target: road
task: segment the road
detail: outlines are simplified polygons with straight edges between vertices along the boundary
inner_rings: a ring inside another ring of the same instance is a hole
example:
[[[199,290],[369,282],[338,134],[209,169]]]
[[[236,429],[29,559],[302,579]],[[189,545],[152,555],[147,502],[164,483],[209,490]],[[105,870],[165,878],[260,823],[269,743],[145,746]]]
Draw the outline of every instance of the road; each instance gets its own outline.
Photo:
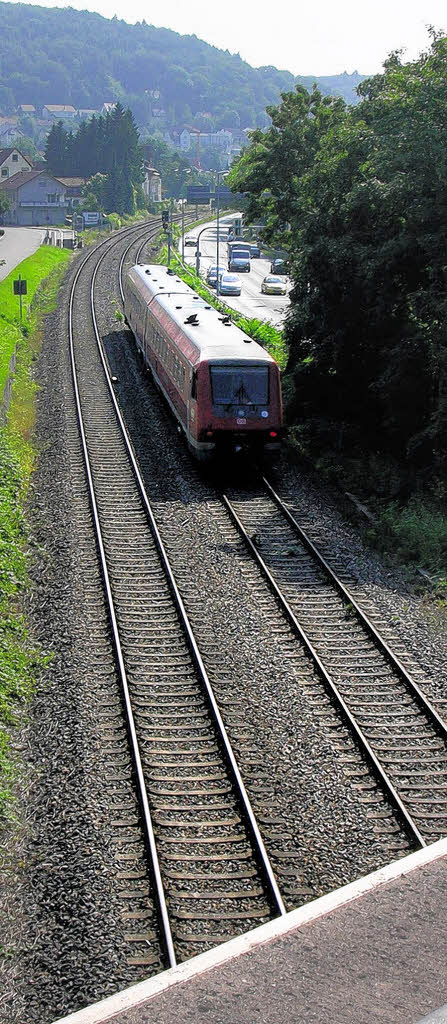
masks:
[[[46,227],[40,227],[36,228],[30,227],[12,227],[8,226],[4,228],[4,235],[0,237],[0,261],[5,260],[5,264],[0,266],[0,280],[4,279],[22,260],[31,255],[38,249],[41,244],[46,232]]]
[[[272,296],[261,294],[261,284],[264,277],[270,273],[270,260],[260,258],[251,260],[251,270],[249,274],[243,273],[239,275],[242,287],[241,296],[222,296],[223,301],[246,316],[267,321],[278,327],[282,326],[285,314],[289,304],[289,296]],[[204,277],[209,266],[217,263],[217,225],[214,221],[185,233],[185,238],[197,238],[198,234],[203,231],[200,238],[200,274]],[[227,268],[227,230],[220,228],[219,251],[219,262],[221,267]],[[185,246],[185,262],[195,267],[195,249]]]

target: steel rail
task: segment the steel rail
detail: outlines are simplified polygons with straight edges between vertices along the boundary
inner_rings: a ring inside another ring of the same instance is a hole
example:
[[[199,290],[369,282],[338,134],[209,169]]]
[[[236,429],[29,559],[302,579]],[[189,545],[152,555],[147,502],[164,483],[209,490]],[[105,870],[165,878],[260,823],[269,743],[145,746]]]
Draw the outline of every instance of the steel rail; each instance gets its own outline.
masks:
[[[304,545],[319,563],[330,580],[335,586],[341,595],[354,609],[360,620],[404,683],[434,724],[444,740],[447,740],[447,725],[397,657],[348,589],[342,582],[313,542],[296,520],[290,511],[265,477],[261,479],[268,493],[284,515]]]
[[[324,666],[312,643],[291,608],[237,514],[227,496],[223,493],[221,497],[231,518],[255,559],[295,631],[300,638],[319,674],[335,698],[345,717],[356,736],[362,749],[385,788],[395,808],[403,819],[412,836],[419,846],[423,847],[427,845],[412,817],[405,806],[387,773],[376,756],[369,742],[348,707],[336,684]]]
[[[81,273],[88,261],[99,247],[95,247],[78,269],[71,288],[69,306],[69,333],[70,353],[74,391],[83,452],[101,567],[112,629],[113,638],[127,714],[130,738],[137,778],[139,795],[143,811],[143,821],[152,860],[152,867],[155,878],[158,903],[163,925],[163,936],[169,961],[171,967],[177,965],[164,890],[159,864],[152,821],[131,703],[127,678],[108,569],[87,445],[76,373],[73,332],[73,310],[75,290]],[[98,336],[93,300],[93,289],[98,269],[113,244],[101,256],[94,271],[90,292],[92,317],[96,336]],[[126,251],[132,246],[132,241]]]
[[[124,261],[133,243],[132,241],[127,249],[123,253],[120,262],[118,272],[118,281],[122,304],[124,305],[124,294],[122,280],[122,276]],[[143,249],[146,243],[144,240],[136,254],[135,262],[138,263]],[[189,215],[186,222],[189,223],[194,222],[195,218],[193,215]],[[181,215],[175,215],[172,220],[176,222],[181,221]]]
[[[267,888],[273,905],[280,915],[284,915],[286,910],[243,780],[224,724],[217,703],[188,615],[181,596],[161,537],[132,446],[116,397],[110,372],[95,318],[94,327],[99,352],[110,394],[142,499],[164,571],[167,577],[177,610],[198,674],[207,693],[216,726],[225,752],[231,766],[235,788],[251,838],[255,856],[267,881]],[[91,290],[92,296],[97,271],[95,270],[92,281]]]

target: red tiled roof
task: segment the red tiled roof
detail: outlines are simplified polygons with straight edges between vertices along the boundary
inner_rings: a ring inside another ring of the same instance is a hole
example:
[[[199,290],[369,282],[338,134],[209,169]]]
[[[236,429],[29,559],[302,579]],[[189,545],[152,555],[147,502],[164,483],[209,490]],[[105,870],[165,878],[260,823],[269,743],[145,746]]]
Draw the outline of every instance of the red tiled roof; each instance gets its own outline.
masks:
[[[67,187],[75,187],[80,186],[85,184],[88,179],[83,177],[66,177],[64,176],[57,179],[59,181]]]
[[[0,188],[7,190],[14,190],[21,187],[24,184],[43,174],[45,174],[53,180],[61,184],[63,184],[60,180],[46,171],[38,170],[18,172],[6,179],[0,181]]]
[[[75,112],[75,108],[71,105],[62,104],[44,104],[46,110],[53,111],[64,111]]]

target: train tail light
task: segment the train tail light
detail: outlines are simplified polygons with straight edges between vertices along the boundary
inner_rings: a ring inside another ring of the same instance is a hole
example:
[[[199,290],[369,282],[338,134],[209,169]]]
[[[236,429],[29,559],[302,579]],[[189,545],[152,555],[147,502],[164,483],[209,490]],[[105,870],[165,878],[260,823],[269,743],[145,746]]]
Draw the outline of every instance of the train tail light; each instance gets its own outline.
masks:
[[[269,433],[269,436],[273,438],[277,437],[277,432],[273,430],[272,429]]]
[[[206,431],[206,437],[210,437],[209,438],[213,437],[213,431]]]

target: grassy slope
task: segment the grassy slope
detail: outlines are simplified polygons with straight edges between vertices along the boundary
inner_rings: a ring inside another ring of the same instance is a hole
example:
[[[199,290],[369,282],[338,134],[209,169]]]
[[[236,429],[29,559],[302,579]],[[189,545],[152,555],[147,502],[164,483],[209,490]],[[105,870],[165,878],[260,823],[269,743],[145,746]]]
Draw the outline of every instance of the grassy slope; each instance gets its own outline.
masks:
[[[16,345],[20,342],[12,399],[6,427],[0,430],[0,817],[10,811],[10,787],[13,773],[9,752],[8,728],[14,723],[20,706],[32,690],[37,669],[41,661],[39,654],[31,647],[24,619],[20,611],[20,599],[27,584],[27,569],[25,553],[26,524],[23,510],[34,462],[34,451],[30,440],[34,421],[34,398],[36,386],[31,377],[30,365],[40,346],[42,315],[55,307],[57,288],[70,256],[68,250],[42,248],[16,268],[0,285],[0,392],[3,388],[8,372],[9,360]],[[18,299],[12,295],[12,281],[19,273],[29,282],[24,321],[25,333],[18,326]]]
[[[51,272],[55,266],[66,262],[69,258],[69,251],[53,247],[41,247],[36,253],[26,259],[7,276],[0,284],[0,397],[8,375],[9,363],[16,346],[23,336],[20,326],[19,309],[19,298],[13,294],[13,282],[20,274],[23,280],[27,280],[27,295],[22,298],[23,322],[24,329],[28,330],[30,325],[31,307],[35,294],[41,283]]]

